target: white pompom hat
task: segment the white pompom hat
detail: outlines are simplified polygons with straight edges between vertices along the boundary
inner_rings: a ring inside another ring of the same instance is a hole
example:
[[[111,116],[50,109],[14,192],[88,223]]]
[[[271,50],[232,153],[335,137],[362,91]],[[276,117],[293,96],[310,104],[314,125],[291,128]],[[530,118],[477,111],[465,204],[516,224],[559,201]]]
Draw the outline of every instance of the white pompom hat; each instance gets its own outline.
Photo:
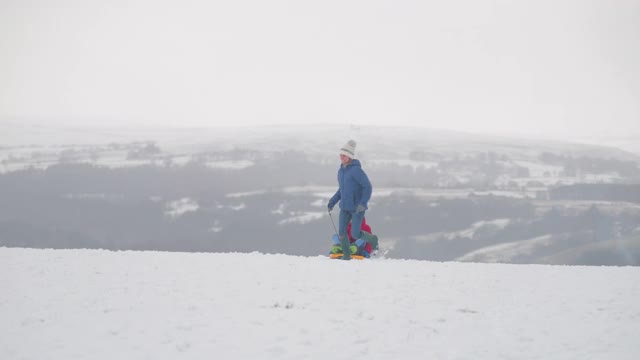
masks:
[[[353,140],[349,140],[340,150],[340,154],[348,157],[352,159],[355,158],[355,154],[356,142]]]

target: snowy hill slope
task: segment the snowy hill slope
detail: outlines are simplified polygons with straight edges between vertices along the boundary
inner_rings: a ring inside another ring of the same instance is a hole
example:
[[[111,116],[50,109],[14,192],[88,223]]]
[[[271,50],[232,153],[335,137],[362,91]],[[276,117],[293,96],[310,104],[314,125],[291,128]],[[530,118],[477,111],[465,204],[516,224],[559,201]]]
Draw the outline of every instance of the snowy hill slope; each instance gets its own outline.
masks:
[[[571,233],[549,234],[529,239],[492,245],[475,250],[457,258],[456,261],[478,262],[519,264],[520,263],[553,264],[609,265],[615,265],[623,263],[631,265],[640,257],[640,236],[637,232],[628,237],[602,241],[592,241],[593,234],[584,231],[584,240],[571,240]]]
[[[245,167],[256,166],[256,159],[249,156],[254,152],[266,157],[284,151],[302,153],[317,163],[335,162],[335,152],[349,137],[358,141],[358,156],[373,168],[394,164],[415,168],[432,168],[445,159],[461,159],[494,152],[499,163],[508,168],[527,167],[534,178],[539,179],[546,173],[557,173],[563,168],[540,160],[540,155],[544,153],[567,156],[639,162],[640,154],[609,146],[544,139],[535,139],[467,133],[447,130],[410,127],[342,126],[334,125],[275,126],[206,128],[58,127],[10,123],[3,126],[0,136],[0,174],[31,168],[45,169],[59,163],[83,163],[112,168],[134,167],[146,165],[165,166],[179,166],[202,161],[213,168],[237,167],[240,160]],[[246,151],[249,158],[237,159],[243,154],[237,151]],[[553,181],[568,180],[554,175]]]
[[[640,355],[637,339],[640,335],[640,269],[631,267],[583,267],[453,263],[380,259],[346,262],[319,257],[226,253],[113,252],[98,250],[41,250],[0,248],[0,358],[5,359],[398,359],[637,359]]]

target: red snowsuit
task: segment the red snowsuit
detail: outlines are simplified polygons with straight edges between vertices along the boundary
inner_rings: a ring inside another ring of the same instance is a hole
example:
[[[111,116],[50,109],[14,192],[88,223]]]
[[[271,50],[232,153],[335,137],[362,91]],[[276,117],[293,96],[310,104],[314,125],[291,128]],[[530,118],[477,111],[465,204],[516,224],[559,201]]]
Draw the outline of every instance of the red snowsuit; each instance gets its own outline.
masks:
[[[352,224],[350,221],[347,226],[347,232],[349,239],[350,243],[354,243],[357,239],[353,238],[351,231]],[[366,223],[366,218],[363,218],[361,228],[362,231],[365,231],[369,233],[372,233],[371,227]],[[366,243],[365,248],[366,251],[370,253],[372,252],[372,245],[368,243]]]

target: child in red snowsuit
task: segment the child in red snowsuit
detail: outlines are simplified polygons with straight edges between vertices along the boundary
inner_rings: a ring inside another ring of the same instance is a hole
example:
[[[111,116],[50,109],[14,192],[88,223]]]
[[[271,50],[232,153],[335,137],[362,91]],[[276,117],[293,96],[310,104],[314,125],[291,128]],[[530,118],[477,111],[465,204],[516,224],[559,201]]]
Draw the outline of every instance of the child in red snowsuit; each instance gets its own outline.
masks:
[[[350,243],[354,243],[357,239],[353,238],[351,231],[352,224],[350,221],[347,226],[347,232]],[[370,226],[366,223],[366,218],[363,218],[362,223],[361,230],[367,232],[371,234],[372,230]],[[372,246],[370,243],[366,243],[365,248],[366,251],[370,254],[372,251]]]

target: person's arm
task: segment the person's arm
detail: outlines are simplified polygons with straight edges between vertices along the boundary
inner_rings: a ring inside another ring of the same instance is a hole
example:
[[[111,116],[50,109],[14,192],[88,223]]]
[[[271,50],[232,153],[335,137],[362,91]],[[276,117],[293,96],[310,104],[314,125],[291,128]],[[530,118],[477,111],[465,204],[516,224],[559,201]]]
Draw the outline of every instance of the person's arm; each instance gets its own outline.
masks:
[[[336,193],[332,196],[330,200],[329,199],[328,207],[330,210],[334,207],[341,198],[341,194],[339,188]]]
[[[365,209],[367,209],[367,206],[372,194],[372,186],[365,172],[361,168],[355,175],[354,178],[358,183],[362,187],[363,193],[362,199],[360,205],[364,206]]]

